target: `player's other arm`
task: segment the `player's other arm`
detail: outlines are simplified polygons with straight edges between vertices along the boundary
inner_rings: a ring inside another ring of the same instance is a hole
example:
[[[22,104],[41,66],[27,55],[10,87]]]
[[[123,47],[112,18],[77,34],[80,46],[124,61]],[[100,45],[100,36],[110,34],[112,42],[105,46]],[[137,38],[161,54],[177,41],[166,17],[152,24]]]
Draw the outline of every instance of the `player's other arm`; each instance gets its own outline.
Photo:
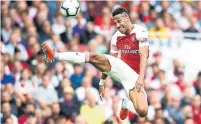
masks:
[[[148,37],[148,33],[147,29],[146,29],[143,27],[139,27],[139,32],[138,30],[137,38],[139,42],[139,47],[140,63],[140,71],[138,79],[136,83],[136,88],[138,92],[141,91],[141,88],[144,88],[144,79],[147,66],[148,59],[149,53],[149,46]]]
[[[149,51],[149,47],[147,46],[143,46],[145,47],[141,47],[139,48],[140,60],[140,69],[139,80],[142,80],[143,82],[145,74],[147,66]]]

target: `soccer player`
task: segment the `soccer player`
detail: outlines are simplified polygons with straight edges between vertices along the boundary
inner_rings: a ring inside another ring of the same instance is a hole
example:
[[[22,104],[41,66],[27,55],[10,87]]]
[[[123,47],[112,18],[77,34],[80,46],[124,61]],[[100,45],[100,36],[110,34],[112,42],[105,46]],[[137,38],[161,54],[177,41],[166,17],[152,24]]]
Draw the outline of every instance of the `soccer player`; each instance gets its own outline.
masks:
[[[90,63],[96,67],[96,68],[102,72],[102,79],[100,80],[99,87],[100,97],[102,98],[104,95],[104,82],[107,76],[108,75],[122,84],[126,92],[128,99],[122,100],[122,107],[120,113],[120,117],[123,121],[127,117],[128,113],[128,110],[132,111],[132,112],[137,114],[141,117],[145,117],[148,112],[148,106],[147,97],[146,93],[144,89],[144,78],[146,69],[149,50],[148,33],[147,29],[141,26],[136,24],[132,24],[129,17],[126,9],[119,7],[112,12],[113,20],[118,30],[113,36],[111,42],[111,46],[110,55],[92,53],[86,52],[87,53],[79,52],[70,52],[58,53],[54,51],[49,47],[47,43],[43,43],[43,48],[46,54],[47,61],[51,62],[55,59],[60,60],[64,60],[75,63]],[[118,53],[120,53],[121,58],[117,58]]]

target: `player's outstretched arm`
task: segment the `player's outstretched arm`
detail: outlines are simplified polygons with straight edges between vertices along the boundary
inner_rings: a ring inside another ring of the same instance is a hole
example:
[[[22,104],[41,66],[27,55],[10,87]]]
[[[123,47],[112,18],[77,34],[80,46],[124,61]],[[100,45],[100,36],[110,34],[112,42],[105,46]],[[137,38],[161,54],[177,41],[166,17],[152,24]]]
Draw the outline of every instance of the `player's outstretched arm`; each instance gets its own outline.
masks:
[[[102,76],[101,79],[99,83],[99,92],[100,98],[103,102],[104,92],[104,84],[107,77],[107,75],[103,73],[102,72]]]
[[[140,72],[139,77],[136,83],[136,88],[139,93],[142,87],[143,89],[144,87],[144,78],[147,66],[148,57],[149,51],[149,47],[147,46],[143,46],[145,47],[141,47],[139,48],[140,60]]]

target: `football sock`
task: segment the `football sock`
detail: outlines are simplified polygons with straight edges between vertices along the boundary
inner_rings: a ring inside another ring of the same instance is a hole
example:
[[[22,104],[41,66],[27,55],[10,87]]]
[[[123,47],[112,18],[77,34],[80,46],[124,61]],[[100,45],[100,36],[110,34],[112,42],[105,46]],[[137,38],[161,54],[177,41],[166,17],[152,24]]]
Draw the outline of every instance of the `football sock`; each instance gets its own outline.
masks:
[[[86,53],[82,52],[67,52],[57,53],[56,51],[54,58],[58,60],[62,60],[69,61],[70,62],[79,64],[86,63],[89,61],[89,54],[87,51]]]
[[[134,105],[131,101],[132,100],[125,100],[124,98],[122,105],[123,108],[127,109],[133,113],[138,115],[137,111],[135,110]]]

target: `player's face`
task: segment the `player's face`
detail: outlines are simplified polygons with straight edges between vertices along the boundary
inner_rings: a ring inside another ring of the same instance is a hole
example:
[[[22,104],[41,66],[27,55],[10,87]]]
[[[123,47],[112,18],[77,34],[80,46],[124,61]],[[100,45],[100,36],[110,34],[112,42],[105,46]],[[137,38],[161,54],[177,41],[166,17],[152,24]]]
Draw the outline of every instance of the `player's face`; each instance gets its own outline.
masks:
[[[128,21],[129,23],[129,19],[126,15],[120,14],[119,14],[113,17],[114,24],[115,22],[116,27],[122,34],[126,34],[128,29],[128,23],[129,25]]]

